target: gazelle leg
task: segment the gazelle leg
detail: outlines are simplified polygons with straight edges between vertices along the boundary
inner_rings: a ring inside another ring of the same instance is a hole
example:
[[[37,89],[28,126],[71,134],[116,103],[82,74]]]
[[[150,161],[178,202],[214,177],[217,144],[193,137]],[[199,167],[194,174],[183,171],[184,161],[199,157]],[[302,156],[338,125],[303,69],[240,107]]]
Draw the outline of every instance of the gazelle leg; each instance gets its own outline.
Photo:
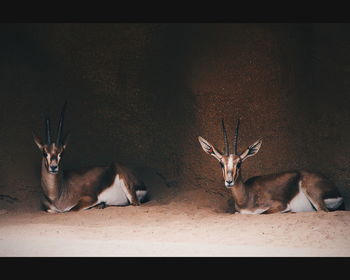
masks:
[[[103,209],[107,207],[107,204],[104,202],[102,202],[98,204],[94,207],[97,209]]]
[[[318,197],[313,197],[308,194],[307,196],[310,201],[314,207],[315,207],[317,211],[322,211],[329,212],[328,208],[327,208],[325,203],[323,199]]]
[[[322,211],[329,212],[329,211],[324,201],[317,191],[314,191],[310,188],[303,188],[303,190],[306,196],[311,203],[317,211]]]
[[[136,192],[137,191],[133,190],[131,192],[130,190],[131,197],[131,201],[130,201],[132,205],[137,206],[141,205],[140,204],[140,203],[137,197]]]
[[[122,181],[121,186],[125,193],[127,197],[131,204],[135,206],[139,206],[140,204],[139,200],[138,200],[134,186],[131,186],[124,183],[124,181]]]
[[[279,213],[283,213],[291,211],[289,210],[287,206],[282,204],[283,203],[278,202],[274,202],[271,207],[261,214],[266,214]]]
[[[83,196],[80,200],[77,205],[72,208],[71,211],[78,211],[86,209],[95,205],[93,204],[96,203],[97,199],[93,197],[89,196]]]

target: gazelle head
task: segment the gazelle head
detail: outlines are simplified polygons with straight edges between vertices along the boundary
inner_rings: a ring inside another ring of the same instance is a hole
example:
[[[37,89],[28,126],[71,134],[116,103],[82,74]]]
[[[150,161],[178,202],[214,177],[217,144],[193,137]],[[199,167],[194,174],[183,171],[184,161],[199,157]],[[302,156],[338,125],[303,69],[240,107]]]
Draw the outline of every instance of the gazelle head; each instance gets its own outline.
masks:
[[[45,119],[45,128],[46,140],[44,143],[41,138],[37,136],[33,133],[34,141],[39,148],[42,152],[42,153],[47,171],[52,174],[57,174],[59,171],[59,167],[62,156],[67,144],[68,137],[68,133],[62,138],[63,131],[64,115],[67,103],[65,102],[62,109],[61,113],[58,128],[57,139],[54,143],[51,138],[50,119],[48,118]]]
[[[237,147],[238,133],[240,121],[238,118],[237,125],[235,130],[234,143],[234,153],[229,153],[229,146],[227,138],[227,134],[224,123],[224,120],[222,120],[222,126],[224,138],[224,152],[220,153],[215,147],[206,140],[200,136],[198,138],[202,148],[206,153],[212,156],[219,161],[221,166],[226,187],[229,188],[233,187],[239,175],[240,170],[242,162],[249,157],[254,156],[260,149],[262,142],[261,138],[250,146],[243,152],[240,155],[237,151]]]

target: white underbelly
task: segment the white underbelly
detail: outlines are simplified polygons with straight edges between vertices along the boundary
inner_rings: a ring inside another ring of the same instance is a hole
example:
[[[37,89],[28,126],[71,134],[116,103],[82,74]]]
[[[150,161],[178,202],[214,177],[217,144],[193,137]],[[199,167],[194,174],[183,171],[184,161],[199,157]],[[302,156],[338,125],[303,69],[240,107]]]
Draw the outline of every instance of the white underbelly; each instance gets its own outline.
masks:
[[[309,212],[316,211],[313,207],[311,203],[307,197],[302,190],[300,186],[299,187],[299,191],[295,197],[289,202],[287,209],[292,212]]]
[[[326,205],[327,208],[333,210],[333,209],[337,209],[343,202],[343,198],[342,197],[338,197],[336,198],[332,198],[324,199],[324,201]]]
[[[257,214],[261,214],[269,209],[269,207],[265,208],[261,208],[253,209],[240,209],[239,212],[241,214],[246,214],[250,215],[250,214],[252,215]]]
[[[147,190],[136,190],[136,195],[139,201],[143,201],[147,195],[148,191],[147,193]]]
[[[98,200],[97,204],[104,202],[108,205],[113,205],[120,206],[129,205],[129,201],[122,187],[122,184],[125,184],[123,180],[119,178],[119,175],[117,175],[112,185],[106,189],[98,195]]]

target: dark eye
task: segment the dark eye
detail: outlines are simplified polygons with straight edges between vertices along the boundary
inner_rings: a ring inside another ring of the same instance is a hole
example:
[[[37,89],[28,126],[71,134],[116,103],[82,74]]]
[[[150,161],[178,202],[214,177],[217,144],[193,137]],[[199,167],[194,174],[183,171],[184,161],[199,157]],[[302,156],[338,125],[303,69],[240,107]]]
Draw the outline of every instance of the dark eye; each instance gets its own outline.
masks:
[[[240,168],[241,166],[241,162],[238,162],[237,164],[237,168]]]
[[[43,155],[46,159],[47,156],[47,153],[43,150]]]
[[[224,164],[221,162],[219,162],[222,169],[223,167],[224,169]]]

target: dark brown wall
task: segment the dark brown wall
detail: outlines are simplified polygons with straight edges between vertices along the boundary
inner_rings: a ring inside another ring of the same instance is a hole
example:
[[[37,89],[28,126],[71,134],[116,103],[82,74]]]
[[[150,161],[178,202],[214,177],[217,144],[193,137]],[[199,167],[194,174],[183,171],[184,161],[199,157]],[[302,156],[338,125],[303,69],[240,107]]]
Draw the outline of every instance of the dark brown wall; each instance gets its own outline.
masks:
[[[349,94],[350,86],[348,79],[350,66],[350,56],[347,51],[350,44],[349,24],[218,24],[214,25],[199,25],[193,28],[191,65],[188,76],[191,91],[195,97],[196,126],[195,132],[222,148],[223,144],[220,122],[220,118],[224,116],[233,138],[234,121],[238,116],[242,117],[239,147],[241,151],[260,137],[263,137],[263,145],[257,156],[248,160],[244,166],[245,175],[249,176],[291,169],[306,168],[322,172],[329,176],[345,191],[349,182],[349,160],[350,150],[349,146],[350,134],[348,129],[350,122],[349,108],[350,102]],[[215,176],[221,181],[221,173],[216,163],[197,148],[198,155],[190,157],[189,167],[198,173],[200,181],[208,184],[207,176]],[[192,139],[195,146],[196,139]]]
[[[1,119],[0,184],[2,188],[21,189],[38,186],[40,155],[32,140],[31,131],[43,133],[43,116],[49,112],[55,122],[64,99],[69,101],[66,128],[72,132],[70,145],[64,162],[67,168],[97,164],[106,164],[115,159],[134,166],[147,166],[158,170],[167,177],[205,188],[221,189],[223,184],[218,164],[201,150],[197,140],[199,134],[222,149],[222,134],[219,120],[224,117],[232,140],[233,122],[238,116],[242,117],[239,149],[242,150],[262,136],[263,145],[258,155],[245,162],[244,171],[246,176],[300,168],[307,168],[323,172],[335,180],[343,191],[347,191],[349,181],[350,135],[348,128],[350,123],[349,113],[350,29],[348,24],[109,24],[82,24],[0,24],[0,63]]]

